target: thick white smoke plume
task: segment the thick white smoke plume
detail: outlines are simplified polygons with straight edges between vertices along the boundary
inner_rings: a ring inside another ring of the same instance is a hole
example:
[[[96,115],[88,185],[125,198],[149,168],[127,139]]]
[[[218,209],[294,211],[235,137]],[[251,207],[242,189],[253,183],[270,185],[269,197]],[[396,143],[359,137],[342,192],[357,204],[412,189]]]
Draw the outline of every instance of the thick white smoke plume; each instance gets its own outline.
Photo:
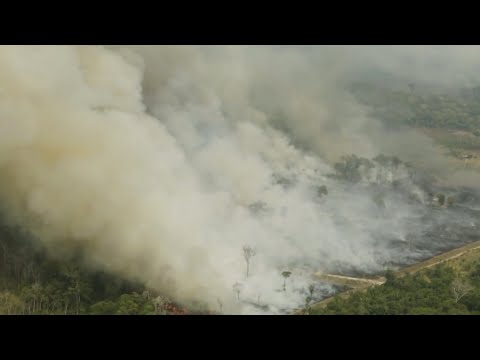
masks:
[[[437,169],[443,161],[426,138],[406,132],[391,134],[343,89],[368,60],[367,49],[344,48],[131,46],[127,47],[81,46],[0,46],[0,205],[11,222],[27,228],[55,254],[73,247],[84,250],[92,266],[99,266],[145,283],[186,304],[201,300],[214,309],[220,299],[227,313],[249,313],[255,311],[237,299],[270,304],[271,313],[302,303],[310,280],[298,273],[297,265],[306,264],[317,270],[330,270],[339,263],[374,271],[383,268],[375,252],[385,251],[371,235],[388,229],[389,233],[405,236],[407,216],[416,216],[418,210],[395,198],[386,197],[387,209],[382,215],[372,200],[360,190],[345,189],[325,175],[333,172],[330,162],[349,152],[372,157],[385,150],[409,159],[428,157]],[[247,280],[242,248],[245,244],[255,249]],[[389,59],[379,60],[385,68],[405,71],[401,61],[394,63],[387,53],[374,49]],[[294,271],[285,286],[293,291],[282,291],[284,270]],[[318,198],[317,187],[326,184],[329,196]],[[239,295],[232,288],[235,283],[243,284]]]

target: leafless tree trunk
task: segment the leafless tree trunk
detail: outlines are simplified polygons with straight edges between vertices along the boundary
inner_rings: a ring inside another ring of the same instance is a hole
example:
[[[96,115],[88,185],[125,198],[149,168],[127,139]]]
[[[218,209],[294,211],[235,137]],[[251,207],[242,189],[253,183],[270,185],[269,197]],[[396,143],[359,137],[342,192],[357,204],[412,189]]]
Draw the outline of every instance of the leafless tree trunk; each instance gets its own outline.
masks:
[[[77,304],[77,308],[76,313],[78,316],[80,307],[81,299],[79,291],[76,295]]]
[[[458,303],[461,299],[462,298],[470,292],[473,288],[470,284],[457,278],[452,283],[452,291],[455,301],[455,303]]]
[[[55,312],[55,311],[57,307],[57,301],[53,300],[51,304],[51,310],[49,311],[54,312]]]
[[[37,270],[34,265],[35,264],[30,264],[29,269],[29,274],[33,280],[35,282],[39,282],[39,274]]]
[[[6,270],[7,262],[7,247],[6,243],[2,243],[3,256],[4,262],[4,266]]]
[[[245,259],[247,267],[246,274],[247,279],[249,275],[249,266],[251,258],[256,255],[256,253],[254,249],[248,246],[244,246],[243,249],[243,255]]]
[[[67,315],[68,307],[69,303],[68,298],[65,302],[64,314]]]
[[[286,271],[282,272],[282,274],[283,278],[284,276],[283,291],[286,291],[286,282],[289,277],[290,277],[291,273],[290,271]]]
[[[243,285],[239,283],[235,283],[233,286],[233,288],[235,292],[237,295],[237,299],[239,302],[240,293],[242,289]]]

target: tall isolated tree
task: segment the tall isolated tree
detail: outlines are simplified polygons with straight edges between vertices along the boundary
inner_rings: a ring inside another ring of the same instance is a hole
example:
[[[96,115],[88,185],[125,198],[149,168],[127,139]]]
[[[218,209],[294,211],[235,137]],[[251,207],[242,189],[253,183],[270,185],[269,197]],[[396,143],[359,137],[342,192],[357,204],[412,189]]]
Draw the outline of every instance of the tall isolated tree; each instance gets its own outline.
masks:
[[[248,279],[249,273],[250,261],[252,257],[254,257],[256,254],[255,250],[252,247],[248,246],[244,246],[243,249],[243,257],[245,258],[246,264],[246,276]]]
[[[305,299],[305,303],[304,310],[303,309],[304,314],[309,315],[310,315],[311,310],[311,306],[310,305],[312,301],[312,297],[311,296],[307,296]]]
[[[313,297],[315,290],[315,286],[314,284],[310,284],[308,287],[308,291],[309,295],[305,298],[305,303],[304,307],[303,312],[305,315],[310,315],[311,309],[311,304],[313,301]]]
[[[233,286],[234,291],[237,295],[237,299],[239,302],[240,298],[240,294],[243,287],[243,285],[237,282]]]
[[[291,276],[291,272],[289,271],[283,271],[282,274],[283,278],[284,276],[283,291],[286,291],[286,283],[287,279]]]

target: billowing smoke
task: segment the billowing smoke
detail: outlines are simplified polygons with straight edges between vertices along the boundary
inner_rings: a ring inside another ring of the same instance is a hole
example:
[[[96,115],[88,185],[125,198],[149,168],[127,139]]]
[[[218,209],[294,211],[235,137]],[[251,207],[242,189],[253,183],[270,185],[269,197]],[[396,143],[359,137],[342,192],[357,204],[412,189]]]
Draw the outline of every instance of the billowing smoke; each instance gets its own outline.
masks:
[[[428,76],[432,50],[331,47],[149,46],[108,47],[98,46],[0,46],[0,207],[11,223],[25,227],[54,254],[68,254],[68,248],[84,251],[89,264],[137,279],[187,305],[200,300],[215,309],[219,300],[227,313],[252,312],[253,308],[240,301],[269,303],[271,313],[302,303],[310,279],[298,272],[300,264],[328,272],[341,266],[376,271],[397,255],[382,244],[382,238],[406,238],[412,219],[422,219],[421,209],[394,194],[385,194],[386,210],[380,211],[364,186],[343,186],[327,175],[336,172],[331,165],[343,155],[353,153],[371,158],[383,151],[409,161],[419,161],[439,175],[448,175],[445,159],[428,138],[407,130],[389,131],[346,91],[350,81],[373,65],[401,76],[408,76],[409,59],[418,59],[413,76],[421,72],[425,81],[436,79],[464,79],[473,67],[455,77],[449,61],[443,61],[438,49],[433,54],[442,76]],[[246,262],[241,252],[245,245],[255,249],[246,279]],[[282,271],[294,271],[285,283],[292,291],[283,291]],[[480,53],[469,48],[466,62],[480,58]],[[423,197],[422,191],[409,182],[409,191]],[[325,185],[329,196],[318,196],[318,188]],[[399,170],[400,179],[408,179],[407,171]],[[241,284],[241,291],[235,293],[234,284]],[[333,290],[324,284],[322,292]]]

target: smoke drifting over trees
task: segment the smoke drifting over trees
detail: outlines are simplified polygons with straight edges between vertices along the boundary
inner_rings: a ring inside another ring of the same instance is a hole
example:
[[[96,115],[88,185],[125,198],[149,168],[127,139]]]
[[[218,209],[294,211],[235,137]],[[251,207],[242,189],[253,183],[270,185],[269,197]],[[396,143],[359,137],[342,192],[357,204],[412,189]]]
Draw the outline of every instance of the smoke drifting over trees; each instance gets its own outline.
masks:
[[[432,144],[430,139],[405,128],[390,131],[347,91],[349,83],[368,71],[367,63],[405,78],[421,74],[424,82],[467,78],[475,66],[451,67],[452,56],[471,64],[480,57],[479,49],[367,48],[326,47],[158,46],[0,46],[0,204],[3,216],[12,224],[25,228],[55,256],[68,256],[73,249],[84,251],[89,266],[110,270],[125,277],[141,281],[188,306],[198,300],[226,313],[249,313],[255,310],[238,300],[256,301],[259,293],[272,312],[306,302],[300,289],[306,289],[312,281],[295,273],[298,263],[330,271],[341,265],[375,271],[383,268],[383,263],[401,256],[383,244],[382,239],[403,238],[413,226],[429,227],[421,221],[425,190],[413,179],[403,161],[417,163],[447,183],[452,174],[443,155]],[[381,200],[385,207],[381,212],[372,197],[393,184],[409,195],[389,190]],[[292,269],[287,292],[277,291],[285,268]],[[247,243],[256,250],[253,264],[239,250]],[[379,168],[372,159],[384,152],[389,166]],[[350,167],[333,166],[341,157],[351,154]],[[461,180],[456,173],[455,184],[478,178],[464,170]],[[430,76],[429,59],[435,59],[438,77]],[[336,173],[349,174],[346,183],[331,176]],[[408,59],[415,59],[416,68],[408,74]],[[232,292],[232,285],[242,282],[241,292]]]

